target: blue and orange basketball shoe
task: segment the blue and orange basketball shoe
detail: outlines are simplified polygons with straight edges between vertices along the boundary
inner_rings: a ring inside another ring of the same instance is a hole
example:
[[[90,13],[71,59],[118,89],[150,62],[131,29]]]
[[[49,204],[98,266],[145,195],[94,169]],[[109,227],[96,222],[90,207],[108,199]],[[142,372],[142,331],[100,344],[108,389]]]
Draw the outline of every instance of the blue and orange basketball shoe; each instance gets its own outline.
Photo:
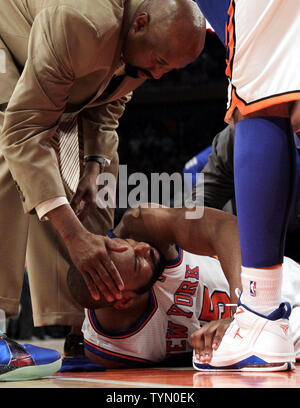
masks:
[[[226,331],[218,349],[213,351],[212,358],[209,363],[196,359],[195,352],[193,358],[193,366],[196,370],[203,371],[285,371],[294,369],[295,356],[294,347],[289,334],[289,317],[291,310],[289,303],[283,303],[268,316],[261,315],[251,310],[239,302],[234,318],[232,322]]]
[[[10,339],[0,331],[0,381],[21,381],[39,379],[54,373],[60,369],[61,365],[61,357],[60,353],[54,350],[43,348],[28,344],[21,345]]]

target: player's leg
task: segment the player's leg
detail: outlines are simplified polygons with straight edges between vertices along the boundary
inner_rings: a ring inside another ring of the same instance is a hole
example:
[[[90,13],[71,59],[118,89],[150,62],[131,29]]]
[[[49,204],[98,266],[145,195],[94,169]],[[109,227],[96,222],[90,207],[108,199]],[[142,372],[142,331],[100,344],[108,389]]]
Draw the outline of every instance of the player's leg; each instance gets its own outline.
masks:
[[[232,1],[228,10],[229,16],[227,38],[227,74],[230,80],[228,107],[226,120],[231,122],[238,116],[245,119],[236,124],[235,167],[236,198],[243,267],[242,276],[242,295],[240,301],[245,303],[238,306],[233,323],[227,331],[218,349],[214,354],[211,364],[228,369],[235,365],[235,369],[257,369],[276,370],[288,368],[294,359],[293,345],[290,339],[288,327],[289,305],[283,304],[278,308],[281,298],[282,260],[289,207],[295,171],[291,132],[284,118],[290,116],[289,104],[298,98],[300,86],[295,55],[300,54],[294,40],[297,36],[299,24],[299,14],[279,1],[262,0],[258,1]],[[300,11],[300,3],[292,6]]]
[[[291,310],[289,304],[281,303],[282,268],[284,244],[289,208],[292,198],[295,170],[295,159],[294,140],[287,119],[256,118],[239,122],[236,127],[234,157],[235,186],[242,259],[242,292],[235,318],[223,338],[220,346],[213,354],[212,360],[208,363],[194,360],[194,367],[199,370],[260,370],[273,371],[289,369],[295,357],[293,343],[289,333],[289,323],[288,318]]]
[[[235,187],[242,260],[242,291],[241,302],[258,312],[267,315],[279,306],[281,296],[282,265],[289,210],[292,199],[295,175],[295,152],[294,141],[290,126],[289,120],[278,118],[254,118],[238,122],[236,127],[234,158]]]
[[[294,184],[295,168],[295,150],[293,137],[288,120],[279,118],[256,118],[239,122],[236,126],[234,157],[234,164],[236,199],[242,258],[242,293],[234,320],[224,336],[218,349],[213,354],[212,361],[204,364],[194,359],[194,368],[201,370],[260,370],[273,371],[290,369],[295,358],[292,340],[289,335],[289,324],[288,319],[291,309],[288,303],[281,303],[282,268],[285,234]]]

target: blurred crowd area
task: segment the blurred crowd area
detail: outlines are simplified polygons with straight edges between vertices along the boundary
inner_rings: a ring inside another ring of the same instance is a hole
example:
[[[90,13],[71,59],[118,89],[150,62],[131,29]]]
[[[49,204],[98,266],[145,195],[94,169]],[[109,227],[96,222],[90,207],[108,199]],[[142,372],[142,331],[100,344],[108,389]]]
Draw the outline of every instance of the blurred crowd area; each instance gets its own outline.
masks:
[[[120,163],[128,165],[128,173],[141,172],[148,174],[152,172],[165,172],[170,173],[181,172],[186,162],[196,154],[211,144],[215,135],[225,127],[224,118],[226,109],[227,87],[227,81],[225,75],[225,48],[215,34],[207,31],[206,45],[198,59],[184,69],[172,71],[164,76],[159,80],[148,80],[139,88],[135,91],[132,101],[128,104],[125,113],[121,119],[118,133],[120,141],[119,149]]]

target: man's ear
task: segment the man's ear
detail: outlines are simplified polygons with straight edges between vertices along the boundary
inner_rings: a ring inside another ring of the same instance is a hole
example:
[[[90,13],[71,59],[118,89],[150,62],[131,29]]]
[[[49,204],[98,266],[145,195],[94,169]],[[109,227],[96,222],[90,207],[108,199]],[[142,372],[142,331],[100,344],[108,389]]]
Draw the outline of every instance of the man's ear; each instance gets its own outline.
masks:
[[[131,291],[126,291],[128,292],[124,292],[123,295],[122,299],[120,300],[115,301],[113,307],[118,310],[123,310],[127,309],[131,307],[135,304],[135,302],[137,295],[135,292]]]
[[[147,12],[142,12],[138,15],[137,15],[134,21],[133,26],[135,32],[143,32],[147,26],[150,20],[149,15]]]

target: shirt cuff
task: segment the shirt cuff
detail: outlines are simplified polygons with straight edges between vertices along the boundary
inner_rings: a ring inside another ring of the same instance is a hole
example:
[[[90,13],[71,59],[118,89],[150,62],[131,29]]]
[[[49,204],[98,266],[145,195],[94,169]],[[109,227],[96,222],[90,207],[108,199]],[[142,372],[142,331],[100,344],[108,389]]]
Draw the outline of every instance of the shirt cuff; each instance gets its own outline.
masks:
[[[45,201],[36,206],[36,210],[38,217],[41,221],[45,221],[49,219],[45,216],[45,215],[52,210],[62,205],[69,204],[69,202],[66,197],[56,197]]]

